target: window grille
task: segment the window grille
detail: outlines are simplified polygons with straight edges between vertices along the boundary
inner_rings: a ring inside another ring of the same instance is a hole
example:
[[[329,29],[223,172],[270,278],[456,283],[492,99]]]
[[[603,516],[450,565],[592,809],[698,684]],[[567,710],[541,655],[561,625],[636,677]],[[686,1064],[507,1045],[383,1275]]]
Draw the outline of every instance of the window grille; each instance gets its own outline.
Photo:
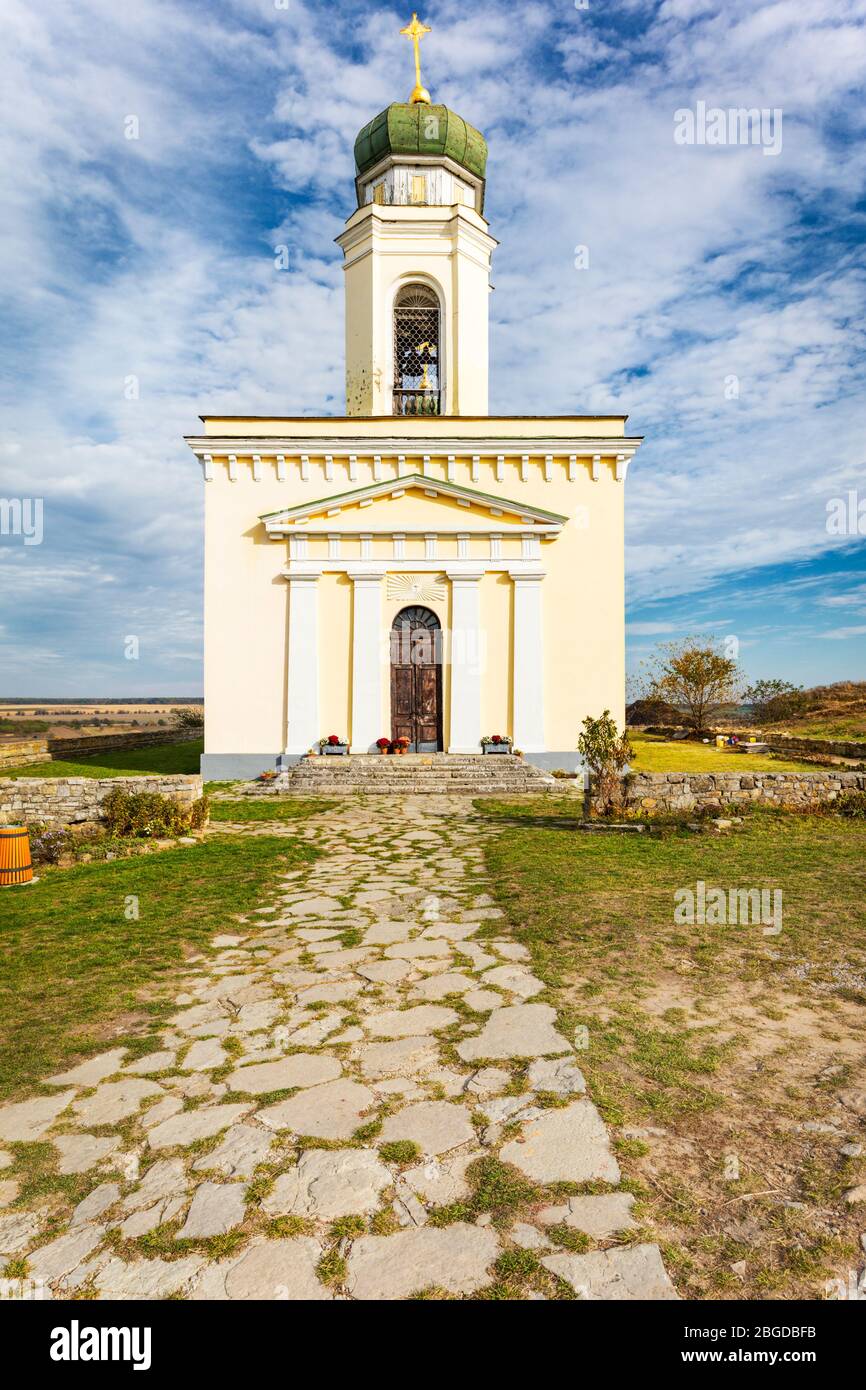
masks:
[[[412,285],[399,292],[394,311],[394,375],[393,410],[396,415],[441,414],[440,351],[440,312],[438,299],[432,291],[421,285]]]

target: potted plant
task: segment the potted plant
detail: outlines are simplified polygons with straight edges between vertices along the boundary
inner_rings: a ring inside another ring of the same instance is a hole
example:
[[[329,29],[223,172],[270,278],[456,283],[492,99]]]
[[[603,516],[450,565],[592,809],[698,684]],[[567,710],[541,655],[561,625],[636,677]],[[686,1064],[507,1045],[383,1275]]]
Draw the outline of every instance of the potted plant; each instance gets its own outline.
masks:
[[[267,770],[260,773],[257,780],[261,782],[270,782],[276,779],[278,775],[275,770]]]
[[[336,734],[332,734],[320,740],[320,749],[323,754],[336,755],[344,755],[348,753],[348,743],[343,741]]]
[[[376,740],[376,747],[378,748],[380,755],[385,755],[389,753],[391,746],[391,740],[386,737],[382,737]]]
[[[410,741],[407,737],[401,736],[393,741],[392,746],[392,751],[398,755],[405,755],[409,747]]]
[[[494,734],[481,739],[483,754],[511,753],[512,739],[506,735]]]

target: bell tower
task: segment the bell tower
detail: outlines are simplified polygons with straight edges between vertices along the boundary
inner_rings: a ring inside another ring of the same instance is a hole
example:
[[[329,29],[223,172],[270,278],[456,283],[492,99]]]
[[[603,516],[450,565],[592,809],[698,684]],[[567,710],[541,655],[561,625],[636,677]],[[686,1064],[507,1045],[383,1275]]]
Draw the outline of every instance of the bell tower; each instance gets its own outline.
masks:
[[[357,207],[337,240],[343,251],[346,294],[346,411],[348,416],[487,415],[488,408],[490,258],[496,245],[483,215],[487,150],[483,135],[446,107],[434,104],[421,80],[420,41],[430,30],[414,17],[401,32],[413,41],[416,83],[408,103],[392,103],[359,132],[355,145]]]

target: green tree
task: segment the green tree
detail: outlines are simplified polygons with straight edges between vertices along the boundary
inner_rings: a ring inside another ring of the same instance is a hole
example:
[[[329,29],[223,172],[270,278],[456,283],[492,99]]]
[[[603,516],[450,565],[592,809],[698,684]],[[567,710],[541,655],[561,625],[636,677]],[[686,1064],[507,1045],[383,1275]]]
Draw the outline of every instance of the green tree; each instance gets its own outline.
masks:
[[[655,658],[649,664],[644,677],[644,693],[646,698],[665,700],[683,710],[687,724],[697,731],[705,729],[713,715],[737,702],[742,681],[741,673],[736,659],[727,655],[716,645],[703,643],[698,637],[688,637],[680,641],[662,644]]]
[[[591,776],[591,790],[593,798],[599,800],[605,814],[621,804],[623,792],[622,772],[633,756],[633,750],[626,732],[619,733],[616,723],[609,710],[605,710],[601,717],[595,719],[588,717],[583,720],[583,732],[579,735],[577,748]]]
[[[802,687],[780,679],[761,679],[756,681],[743,692],[743,701],[748,705],[755,720],[760,723],[770,723],[786,719],[802,711],[807,706],[807,699]]]

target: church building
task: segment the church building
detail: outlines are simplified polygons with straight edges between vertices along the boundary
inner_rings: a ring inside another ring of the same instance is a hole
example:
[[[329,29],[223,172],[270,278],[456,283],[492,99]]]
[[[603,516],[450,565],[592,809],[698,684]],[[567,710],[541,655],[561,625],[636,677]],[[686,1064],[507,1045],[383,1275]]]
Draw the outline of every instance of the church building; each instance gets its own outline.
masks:
[[[642,441],[627,435],[625,416],[488,414],[488,349],[491,264],[497,245],[484,214],[488,150],[483,135],[447,107],[434,104],[421,84],[417,43],[427,30],[414,19],[405,31],[415,44],[416,86],[408,103],[394,103],[363,127],[355,143],[355,205],[338,240],[345,260],[346,415],[321,417],[203,417],[203,432],[187,440],[202,467],[205,489],[205,748],[201,771],[210,779],[251,776],[295,762],[333,734],[355,755],[376,754],[378,741],[403,739],[411,752],[482,754],[482,740],[498,735],[540,768],[574,770],[581,720],[607,710],[624,723],[624,488],[628,464]]]

